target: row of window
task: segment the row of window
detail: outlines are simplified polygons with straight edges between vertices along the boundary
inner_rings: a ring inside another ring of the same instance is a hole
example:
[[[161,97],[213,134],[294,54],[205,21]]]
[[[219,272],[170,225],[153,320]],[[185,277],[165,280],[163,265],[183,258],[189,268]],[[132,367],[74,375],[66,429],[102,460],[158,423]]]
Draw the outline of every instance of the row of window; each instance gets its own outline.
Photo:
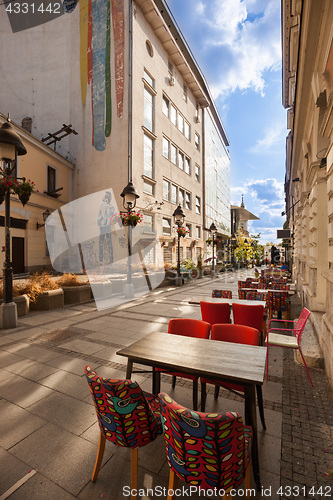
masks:
[[[162,105],[162,111],[165,116],[167,116],[170,120],[186,138],[190,141],[191,139],[191,128],[189,123],[184,117],[177,109],[173,103],[163,94]]]
[[[171,218],[166,217],[162,217],[162,231],[163,235],[166,235],[171,236],[172,228],[172,222]],[[192,238],[192,224],[188,223],[184,224],[188,230],[187,236],[185,237]],[[202,238],[201,237],[201,227],[199,226],[195,226],[195,237],[198,239]]]
[[[175,204],[179,204],[182,207],[191,210],[191,197],[192,199],[191,193],[171,182],[166,179],[163,179],[163,200],[165,200]],[[195,210],[197,214],[201,215],[201,198],[196,195],[196,208]]]

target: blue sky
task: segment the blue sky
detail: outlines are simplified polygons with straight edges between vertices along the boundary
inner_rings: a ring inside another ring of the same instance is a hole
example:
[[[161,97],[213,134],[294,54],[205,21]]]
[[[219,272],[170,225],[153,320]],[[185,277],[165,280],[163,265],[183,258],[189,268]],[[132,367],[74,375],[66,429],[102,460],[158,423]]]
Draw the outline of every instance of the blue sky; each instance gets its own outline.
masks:
[[[280,216],[284,206],[284,194],[283,189],[285,170],[286,111],[282,108],[281,65],[281,21],[280,2],[276,0],[166,0],[208,83],[230,142],[231,172],[231,204],[240,205],[243,193],[245,207],[261,219],[249,224],[250,233],[261,233],[261,243],[276,241],[276,230],[281,229],[285,218]]]

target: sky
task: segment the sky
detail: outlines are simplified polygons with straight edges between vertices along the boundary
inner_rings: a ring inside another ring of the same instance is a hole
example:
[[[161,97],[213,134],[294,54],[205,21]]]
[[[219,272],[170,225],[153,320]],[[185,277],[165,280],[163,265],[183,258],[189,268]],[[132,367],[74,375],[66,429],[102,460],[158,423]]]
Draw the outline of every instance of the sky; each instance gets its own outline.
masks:
[[[282,105],[282,97],[281,8],[279,0],[166,0],[169,7],[199,66],[205,77],[213,97],[230,143],[229,147],[231,171],[231,204],[240,206],[243,194],[245,208],[261,219],[248,224],[250,234],[261,234],[260,240],[262,244],[282,241],[276,239],[276,230],[282,228],[285,218],[281,216],[284,206],[285,144],[287,134],[286,123],[286,112]]]

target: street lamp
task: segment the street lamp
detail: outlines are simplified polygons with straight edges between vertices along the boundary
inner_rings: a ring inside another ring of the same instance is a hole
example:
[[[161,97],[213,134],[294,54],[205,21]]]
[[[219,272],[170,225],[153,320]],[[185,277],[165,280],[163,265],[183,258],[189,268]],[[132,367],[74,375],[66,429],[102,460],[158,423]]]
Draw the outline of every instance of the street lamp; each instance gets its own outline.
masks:
[[[178,205],[173,214],[174,220],[175,218],[175,223],[178,227],[178,242],[177,263],[177,273],[176,286],[180,286],[182,283],[180,272],[180,233],[179,228],[183,225],[185,217],[185,215],[180,205]]]
[[[215,264],[214,260],[215,258],[214,253],[215,237],[217,232],[217,228],[213,221],[209,228],[209,231],[212,235],[212,274],[214,277],[215,271]]]
[[[13,301],[13,292],[12,288],[13,274],[12,264],[10,258],[10,189],[7,189],[4,196],[5,204],[5,258],[3,270],[3,285],[4,301],[0,309],[0,328],[13,328],[17,326],[17,310],[16,305]],[[0,129],[0,156],[1,168],[0,173],[4,179],[7,179],[16,166],[17,156],[24,155],[28,153],[19,136],[15,131],[9,120],[4,123]]]
[[[128,226],[128,253],[129,255],[127,269],[127,283],[125,287],[125,298],[134,298],[134,287],[132,281],[132,227],[137,224],[129,221]],[[130,216],[136,205],[136,202],[139,196],[132,182],[133,181],[129,181],[126,187],[125,187],[120,195],[123,199],[123,205],[128,214],[129,214]]]
[[[46,211],[42,212],[44,213],[42,214],[44,223],[38,223],[37,221],[37,230],[40,230],[38,229],[45,226],[45,223],[50,214],[50,212],[47,208]]]

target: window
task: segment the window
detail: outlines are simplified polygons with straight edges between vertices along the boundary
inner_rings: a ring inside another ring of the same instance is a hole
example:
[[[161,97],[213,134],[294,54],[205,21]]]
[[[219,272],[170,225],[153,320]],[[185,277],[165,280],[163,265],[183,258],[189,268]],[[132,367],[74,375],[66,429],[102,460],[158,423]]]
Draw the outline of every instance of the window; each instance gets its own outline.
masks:
[[[56,169],[48,165],[47,172],[47,194],[51,196],[56,196],[57,193],[55,193],[56,187]]]
[[[177,202],[177,195],[178,189],[176,185],[172,184],[171,187],[171,202],[176,204]]]
[[[182,208],[183,206],[184,208],[185,200],[185,193],[183,189],[179,188],[178,193],[178,202]]]
[[[144,71],[144,78],[150,86],[154,88],[155,84],[155,81],[151,76],[145,69]]]
[[[146,48],[147,52],[150,57],[153,57],[153,48],[150,42],[148,41],[150,40],[146,40]]]
[[[192,249],[191,247],[187,247],[186,250],[186,258],[192,260]]]
[[[199,183],[200,181],[200,166],[196,165],[195,166],[195,178]]]
[[[178,159],[178,165],[181,170],[184,170],[184,154],[180,151],[179,150]]]
[[[184,134],[184,119],[182,115],[178,113],[178,128],[180,131],[180,132]]]
[[[168,60],[168,70],[171,76],[172,74],[173,76],[173,65],[170,60],[169,62]]]
[[[200,148],[200,137],[196,132],[195,134],[195,147],[199,152]]]
[[[177,111],[175,107],[171,104],[170,107],[170,118],[172,123],[176,126],[177,126]]]
[[[187,87],[184,83],[183,85],[183,99],[186,103],[187,101]]]
[[[162,105],[162,110],[163,114],[169,118],[170,110],[170,103],[168,99],[163,94]]]
[[[167,218],[163,218],[162,221],[162,228],[163,234],[170,235],[171,235],[171,219]]]
[[[167,139],[163,137],[162,145],[163,149],[163,156],[168,159],[169,159],[170,151],[170,143]]]
[[[154,194],[154,184],[148,181],[144,181],[144,187],[143,189],[145,193],[152,195]]]
[[[200,197],[196,196],[196,212],[197,214],[201,214],[201,201]]]
[[[170,158],[171,162],[177,165],[177,149],[171,142],[170,147]]]
[[[144,125],[148,130],[153,131],[153,110],[154,98],[151,92],[149,92],[147,88],[144,88]]]
[[[185,172],[190,175],[191,171],[190,164],[190,158],[186,157],[185,158]]]
[[[185,205],[186,209],[191,210],[191,194],[192,193],[186,192],[185,197]]]
[[[196,237],[197,239],[201,239],[201,228],[200,226],[196,226]]]
[[[143,217],[143,231],[146,232],[153,232],[153,217],[152,215],[144,214]]]
[[[144,175],[145,175],[150,178],[153,178],[153,141],[148,135],[144,134]]]
[[[189,123],[185,121],[184,126],[184,132],[185,136],[189,141],[190,139],[190,127]]]
[[[192,225],[187,223],[186,226],[186,227],[188,230],[188,232],[187,237],[191,238],[192,236]]]
[[[170,182],[164,179],[163,180],[163,199],[169,201],[170,199]]]

